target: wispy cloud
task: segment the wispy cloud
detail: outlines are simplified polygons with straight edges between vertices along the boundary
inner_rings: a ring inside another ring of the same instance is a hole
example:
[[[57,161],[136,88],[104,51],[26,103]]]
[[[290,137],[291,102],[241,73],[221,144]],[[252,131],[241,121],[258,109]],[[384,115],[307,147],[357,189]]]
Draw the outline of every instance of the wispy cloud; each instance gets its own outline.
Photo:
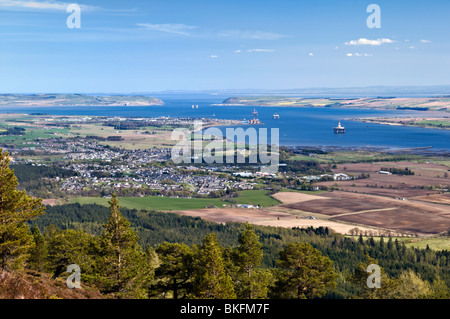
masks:
[[[215,58],[219,58],[219,56],[217,55],[211,55],[208,57],[215,59]]]
[[[368,53],[347,53],[346,56],[351,57],[368,57],[373,55],[369,53]]]
[[[432,41],[431,40],[421,39],[420,42],[423,43],[431,43]]]
[[[247,52],[251,53],[258,52],[275,52],[275,50],[273,49],[250,49],[245,52]]]
[[[36,0],[32,1],[24,0],[0,0],[0,8],[5,9],[27,9],[31,10],[54,11],[66,11],[67,7],[74,2],[49,1],[38,1]],[[100,8],[98,7],[89,5],[79,4],[82,10],[95,10]]]
[[[373,40],[368,39],[364,38],[360,38],[357,40],[352,40],[348,42],[345,42],[346,45],[367,45],[378,46],[384,44],[394,43],[395,41],[390,39],[384,38]]]
[[[232,30],[224,30],[226,31],[221,31],[217,32],[217,35],[223,37],[228,37],[246,39],[268,40],[275,40],[287,37],[289,36],[273,32],[259,31],[254,31]]]
[[[139,26],[149,30],[169,33],[183,35],[187,35],[185,36],[191,35],[191,31],[197,28],[196,26],[192,26],[180,23],[174,23],[176,24],[170,23],[162,24],[140,23],[136,25]]]
[[[200,28],[196,26],[188,25],[181,23],[164,23],[160,24],[148,23],[138,23],[137,26],[142,27],[149,30],[159,31],[169,33],[184,35],[190,35],[198,37],[209,38],[215,38],[219,37],[235,39],[244,39],[267,40],[274,40],[287,37],[289,36],[273,32],[262,31],[228,30],[211,30]]]

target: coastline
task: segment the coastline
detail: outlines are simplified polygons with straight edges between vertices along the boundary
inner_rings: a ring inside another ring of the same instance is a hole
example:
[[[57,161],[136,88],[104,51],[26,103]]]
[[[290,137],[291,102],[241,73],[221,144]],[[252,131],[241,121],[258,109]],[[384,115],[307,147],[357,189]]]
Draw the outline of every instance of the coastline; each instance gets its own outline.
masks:
[[[417,127],[422,128],[429,129],[450,130],[450,117],[425,117],[421,118],[413,117],[408,117],[400,118],[397,117],[393,118],[361,118],[347,119],[350,120],[366,123],[371,123],[384,125],[397,126]]]
[[[295,147],[302,145],[306,148],[321,148],[338,151],[360,151],[403,152],[423,153],[448,156],[450,150],[443,139],[437,140],[429,139],[424,139],[423,143],[405,143],[405,144],[389,142],[390,136],[385,134],[385,140],[380,140],[380,134],[374,135],[380,141],[370,140],[370,135],[368,142],[362,142],[358,135],[353,134],[348,136],[342,136],[337,140],[333,136],[322,139],[315,139],[313,135],[310,140],[302,138],[296,139],[296,130],[292,131],[292,123],[276,122],[286,128],[286,134],[294,134],[291,139],[280,140],[280,146]],[[346,112],[347,114],[339,118],[342,120],[383,125],[388,125],[393,127],[408,126],[404,123],[400,123],[407,115],[409,120],[418,118],[417,115],[413,116],[408,112],[403,116],[403,112],[395,112],[390,117],[391,112],[386,112],[377,118],[374,117],[370,118],[362,116],[358,117],[359,113],[350,112]],[[205,121],[202,129],[204,130],[210,127],[217,127],[222,130],[227,127],[232,127],[241,126],[245,129],[251,127],[258,127],[250,124],[243,124],[241,120],[227,118],[225,113],[213,118],[200,114],[203,116],[196,118]],[[42,114],[32,114],[33,110],[29,110],[27,115],[40,115],[46,117],[56,118],[65,117],[81,117],[84,115]],[[117,116],[124,117],[146,117],[153,113],[151,112],[147,114],[141,113],[140,116],[132,115],[119,114],[110,113],[111,117]],[[427,112],[427,114],[434,115],[433,119],[437,118],[441,119],[443,115],[450,119],[446,113],[440,112]],[[4,119],[15,115],[11,113],[2,112],[0,106],[0,111]],[[186,115],[182,117],[185,120],[192,120],[197,119]],[[434,149],[416,149],[416,147],[427,147],[432,145]],[[102,117],[102,115],[88,115],[89,118]],[[442,138],[446,138],[448,131],[444,129]],[[425,128],[439,128],[437,127],[427,127],[419,126],[420,129]],[[345,142],[347,140],[351,141],[355,139],[355,143]],[[165,117],[159,114],[154,117]],[[17,115],[23,113],[18,110]],[[360,128],[366,124],[359,124]],[[269,126],[275,123],[269,122]],[[172,120],[177,119],[169,116]],[[320,129],[321,126],[314,126]],[[422,132],[426,135],[426,130]],[[50,108],[47,112],[51,113]],[[195,132],[192,128],[191,133]],[[130,133],[130,131],[126,131],[125,133]],[[350,110],[352,108],[344,108]],[[386,130],[382,129],[382,133]]]

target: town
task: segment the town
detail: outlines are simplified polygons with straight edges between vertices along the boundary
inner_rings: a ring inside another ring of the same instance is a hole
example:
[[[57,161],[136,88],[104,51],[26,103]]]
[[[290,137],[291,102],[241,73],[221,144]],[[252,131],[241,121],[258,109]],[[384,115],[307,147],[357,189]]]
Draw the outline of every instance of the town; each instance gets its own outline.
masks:
[[[27,165],[31,167],[57,167],[70,173],[63,176],[46,177],[53,193],[40,192],[39,197],[55,197],[55,186],[59,190],[58,194],[65,197],[88,196],[98,196],[107,197],[114,193],[131,196],[208,197],[220,197],[241,190],[264,189],[268,190],[277,189],[280,180],[290,181],[285,186],[292,185],[296,187],[300,185],[306,190],[320,190],[313,182],[333,180],[349,180],[355,177],[340,173],[335,175],[330,171],[321,171],[322,174],[312,175],[284,170],[286,164],[279,164],[279,170],[275,173],[265,172],[262,163],[251,164],[189,163],[175,164],[171,158],[172,147],[164,145],[144,145],[148,147],[125,148],[120,146],[121,141],[134,133],[136,141],[143,136],[149,136],[149,140],[155,136],[166,136],[169,131],[178,128],[191,128],[192,119],[163,117],[157,118],[138,118],[71,116],[49,116],[45,114],[34,114],[27,119],[29,125],[12,138],[10,143],[4,142],[2,146],[10,153],[13,165]],[[27,141],[27,136],[42,131],[45,135]],[[236,124],[228,120],[214,120],[213,125],[222,124]],[[9,118],[10,121],[24,124],[20,118]],[[206,123],[211,125],[211,119],[201,119]]]

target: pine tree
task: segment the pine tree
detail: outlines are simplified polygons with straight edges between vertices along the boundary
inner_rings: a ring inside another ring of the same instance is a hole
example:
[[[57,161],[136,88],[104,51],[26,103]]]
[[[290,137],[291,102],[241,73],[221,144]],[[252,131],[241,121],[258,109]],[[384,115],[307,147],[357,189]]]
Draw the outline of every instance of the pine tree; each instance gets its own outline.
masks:
[[[393,292],[392,298],[399,299],[421,299],[428,298],[432,291],[431,286],[429,282],[425,281],[411,269],[407,270],[403,270],[396,282],[395,290]]]
[[[231,299],[236,297],[231,277],[227,272],[224,261],[222,248],[218,242],[215,233],[211,233],[204,238],[202,246],[197,249],[198,250],[195,255],[194,270],[194,281],[192,297],[202,299]]]
[[[28,221],[44,213],[45,209],[42,205],[41,199],[35,199],[27,195],[25,191],[21,191],[17,190],[18,182],[13,170],[9,169],[9,154],[0,150],[0,269],[19,269],[23,268],[25,261],[28,257],[29,251],[34,245],[33,237],[27,224]]]
[[[47,247],[48,251],[47,255],[48,267],[53,273],[53,277],[54,279],[66,272],[68,266],[72,264],[78,265],[81,269],[83,281],[91,277],[95,266],[95,262],[94,258],[95,254],[95,238],[81,230],[68,229],[64,230],[56,229],[50,229],[49,234],[45,233],[47,240]]]
[[[450,299],[450,290],[448,286],[446,284],[444,280],[442,280],[438,275],[438,277],[434,279],[432,286],[432,292],[427,297],[431,299]]]
[[[152,273],[152,269],[147,261],[147,257],[138,243],[138,237],[135,231],[130,227],[130,223],[122,216],[119,210],[119,203],[115,194],[109,203],[111,212],[109,219],[104,226],[104,230],[99,239],[100,245],[98,271],[100,282],[103,292],[107,293],[111,293],[120,298],[143,298],[147,296],[146,290]]]
[[[155,271],[155,278],[156,282],[152,288],[156,294],[160,294],[164,295],[169,292],[171,292],[174,299],[184,298],[192,290],[192,280],[191,280],[193,256],[190,247],[184,244],[163,242],[156,250],[160,263],[158,267]]]
[[[316,249],[308,243],[289,243],[284,250],[280,252],[277,262],[278,269],[274,292],[276,297],[287,298],[296,298],[301,299],[321,297],[330,289],[335,288],[337,275],[333,269],[331,260],[327,257],[322,255],[320,251]]]
[[[397,287],[398,283],[395,279],[391,279],[380,265],[380,288],[372,288],[368,287],[367,282],[368,279],[371,274],[367,270],[370,265],[378,265],[378,261],[371,257],[366,251],[365,261],[358,264],[357,268],[354,274],[350,276],[349,281],[353,283],[355,287],[358,292],[357,294],[358,298],[367,299],[386,299],[391,298]]]
[[[259,241],[259,238],[254,231],[250,224],[246,223],[244,231],[238,241],[239,245],[233,252],[234,265],[236,269],[234,272],[234,279],[236,292],[238,298],[252,299],[257,298],[263,298],[267,297],[268,287],[272,278],[271,272],[258,269],[261,264],[263,253],[261,249],[262,245]]]
[[[30,256],[28,259],[28,267],[32,269],[40,272],[44,272],[46,268],[46,260],[48,252],[48,249],[45,237],[37,226],[36,224],[32,229],[32,234],[34,242],[34,247],[30,251]]]

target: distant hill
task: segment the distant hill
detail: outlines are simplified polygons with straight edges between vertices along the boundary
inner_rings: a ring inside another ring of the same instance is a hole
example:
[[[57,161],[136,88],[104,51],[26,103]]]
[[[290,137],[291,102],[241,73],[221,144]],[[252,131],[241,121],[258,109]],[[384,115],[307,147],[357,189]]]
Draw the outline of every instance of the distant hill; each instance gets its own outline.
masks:
[[[410,110],[421,111],[450,111],[450,99],[448,96],[426,97],[389,97],[345,98],[307,98],[283,96],[238,96],[228,98],[223,101],[221,105],[263,106],[280,107],[337,107],[360,108]]]
[[[164,105],[163,101],[157,98],[140,95],[97,95],[75,94],[0,94],[0,106],[70,106],[153,106]]]

